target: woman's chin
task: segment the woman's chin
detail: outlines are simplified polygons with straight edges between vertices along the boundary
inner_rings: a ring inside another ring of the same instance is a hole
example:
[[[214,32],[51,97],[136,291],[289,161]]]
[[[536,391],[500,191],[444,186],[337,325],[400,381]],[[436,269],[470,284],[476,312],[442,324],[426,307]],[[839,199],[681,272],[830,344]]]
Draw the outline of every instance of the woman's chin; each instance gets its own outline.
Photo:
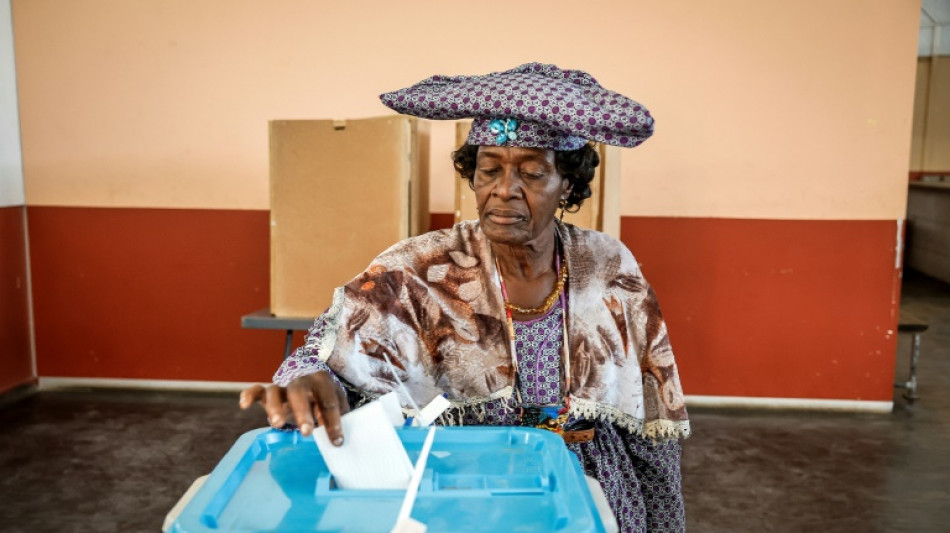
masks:
[[[525,224],[499,224],[492,221],[483,219],[481,223],[482,230],[489,240],[496,243],[514,245],[523,244],[531,240],[532,235]]]
[[[494,243],[510,245],[527,245],[546,236],[554,236],[554,217],[552,216],[546,223],[542,222],[543,226],[538,226],[539,219],[534,217],[529,220],[523,219],[515,223],[500,223],[491,218],[482,216],[480,220],[481,229],[488,239]]]

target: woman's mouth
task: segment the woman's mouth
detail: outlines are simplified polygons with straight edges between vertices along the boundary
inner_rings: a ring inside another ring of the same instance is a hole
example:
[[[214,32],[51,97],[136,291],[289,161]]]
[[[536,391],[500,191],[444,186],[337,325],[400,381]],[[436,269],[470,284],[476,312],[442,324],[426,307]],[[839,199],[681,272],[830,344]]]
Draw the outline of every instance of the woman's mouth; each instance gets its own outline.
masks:
[[[520,223],[528,218],[519,212],[513,210],[497,209],[492,209],[487,212],[487,218],[493,223],[501,225],[510,225]]]

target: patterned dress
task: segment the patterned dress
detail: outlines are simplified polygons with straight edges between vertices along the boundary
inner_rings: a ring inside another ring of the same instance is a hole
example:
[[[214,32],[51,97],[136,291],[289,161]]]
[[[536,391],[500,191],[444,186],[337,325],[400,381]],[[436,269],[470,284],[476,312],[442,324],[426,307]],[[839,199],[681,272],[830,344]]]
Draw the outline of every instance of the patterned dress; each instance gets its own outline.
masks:
[[[595,435],[592,441],[566,444],[579,458],[585,472],[600,482],[622,532],[685,532],[685,517],[681,486],[680,461],[681,448],[678,440],[655,442],[642,438],[610,423],[597,421]],[[520,375],[520,391],[525,403],[556,404],[561,398],[559,365],[562,342],[562,307],[559,302],[545,316],[529,321],[515,322],[516,350]],[[470,425],[519,425],[515,398],[493,400],[464,412],[459,422]],[[273,378],[276,384],[286,386],[291,380],[322,370],[333,372],[303,346],[283,363]],[[311,336],[324,329],[318,325],[321,318],[311,331]]]

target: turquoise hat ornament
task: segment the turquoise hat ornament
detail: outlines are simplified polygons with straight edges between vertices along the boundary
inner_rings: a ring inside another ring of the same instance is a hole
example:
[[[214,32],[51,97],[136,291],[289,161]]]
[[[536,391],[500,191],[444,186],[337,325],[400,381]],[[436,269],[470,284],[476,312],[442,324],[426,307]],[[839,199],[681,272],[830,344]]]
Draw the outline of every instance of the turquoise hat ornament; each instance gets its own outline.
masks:
[[[513,119],[508,119],[504,121],[496,119],[489,122],[489,130],[491,133],[496,135],[496,141],[498,145],[503,145],[509,141],[517,141],[518,138],[517,133],[518,122]]]

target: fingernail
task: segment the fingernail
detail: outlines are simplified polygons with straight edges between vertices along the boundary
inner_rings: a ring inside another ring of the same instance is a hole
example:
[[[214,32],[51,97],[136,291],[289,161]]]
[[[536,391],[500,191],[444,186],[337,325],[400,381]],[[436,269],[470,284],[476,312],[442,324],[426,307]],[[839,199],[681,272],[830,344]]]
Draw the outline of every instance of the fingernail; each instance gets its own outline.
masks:
[[[270,419],[271,425],[278,426],[283,426],[283,421],[281,417],[279,416],[275,416]]]
[[[305,423],[300,426],[300,432],[305,435],[309,435],[312,431],[313,430],[313,426],[309,423]]]
[[[343,444],[344,440],[342,436],[338,437],[333,441],[333,443],[335,446],[340,446]]]

